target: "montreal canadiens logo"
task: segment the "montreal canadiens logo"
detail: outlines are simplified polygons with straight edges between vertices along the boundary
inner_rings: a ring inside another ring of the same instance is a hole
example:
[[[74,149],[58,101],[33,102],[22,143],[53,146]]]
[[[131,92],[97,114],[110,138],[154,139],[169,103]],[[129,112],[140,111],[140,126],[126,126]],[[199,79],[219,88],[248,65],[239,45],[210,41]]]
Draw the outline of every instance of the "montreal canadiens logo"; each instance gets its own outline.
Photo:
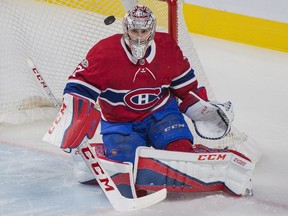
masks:
[[[160,99],[161,88],[143,88],[139,89],[133,90],[127,93],[124,97],[124,101],[127,106],[132,109],[140,111],[149,109],[155,106]]]

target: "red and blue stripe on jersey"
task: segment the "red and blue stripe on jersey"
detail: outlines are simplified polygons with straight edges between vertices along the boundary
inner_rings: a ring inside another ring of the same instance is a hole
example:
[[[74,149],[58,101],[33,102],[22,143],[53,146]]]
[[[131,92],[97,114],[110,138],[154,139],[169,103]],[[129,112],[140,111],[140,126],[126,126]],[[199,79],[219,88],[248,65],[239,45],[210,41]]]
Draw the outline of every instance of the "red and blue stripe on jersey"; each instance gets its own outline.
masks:
[[[98,100],[101,110],[103,119],[112,122],[126,122],[141,121],[155,111],[164,107],[175,96],[182,100],[190,96],[189,91],[197,92],[198,87],[198,83],[193,70],[188,61],[183,55],[179,47],[169,35],[165,33],[156,33],[155,38],[151,45],[147,55],[143,61],[135,61],[131,55],[120,34],[116,34],[97,43],[88,53],[85,60],[79,64],[74,72],[70,77],[65,88],[64,93],[72,93],[81,95],[92,100]]]

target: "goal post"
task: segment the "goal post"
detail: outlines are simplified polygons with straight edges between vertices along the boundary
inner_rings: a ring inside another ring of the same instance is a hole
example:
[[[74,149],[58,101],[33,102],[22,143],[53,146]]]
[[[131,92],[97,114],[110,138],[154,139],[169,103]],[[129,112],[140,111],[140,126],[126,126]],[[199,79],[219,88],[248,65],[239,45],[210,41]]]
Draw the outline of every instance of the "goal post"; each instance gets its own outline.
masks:
[[[31,58],[55,97],[60,103],[67,79],[92,46],[100,40],[116,33],[122,33],[122,20],[128,4],[135,2],[139,4],[149,6],[157,18],[157,30],[170,33],[180,46],[184,54],[189,60],[198,78],[200,85],[205,85],[210,99],[215,100],[214,94],[201,64],[186,26],[183,13],[183,0],[80,0],[0,0],[0,7],[0,119],[0,123],[22,123],[38,119],[53,118],[55,114],[55,110],[49,98],[39,84],[27,63],[27,59]],[[231,133],[224,139],[217,141],[205,141],[196,136],[196,142],[202,143],[212,147],[234,146],[251,140],[234,128]],[[104,19],[113,14],[117,20],[110,25],[104,25]]]

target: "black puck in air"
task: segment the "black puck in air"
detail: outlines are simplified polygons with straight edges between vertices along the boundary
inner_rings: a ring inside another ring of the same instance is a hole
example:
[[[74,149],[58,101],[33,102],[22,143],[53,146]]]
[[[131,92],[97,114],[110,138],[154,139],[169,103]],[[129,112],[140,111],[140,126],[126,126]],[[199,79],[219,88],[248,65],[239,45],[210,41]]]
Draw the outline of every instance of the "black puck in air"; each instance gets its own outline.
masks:
[[[113,23],[114,23],[115,19],[116,20],[114,16],[112,15],[110,16],[109,16],[106,18],[104,20],[105,25],[109,25]]]

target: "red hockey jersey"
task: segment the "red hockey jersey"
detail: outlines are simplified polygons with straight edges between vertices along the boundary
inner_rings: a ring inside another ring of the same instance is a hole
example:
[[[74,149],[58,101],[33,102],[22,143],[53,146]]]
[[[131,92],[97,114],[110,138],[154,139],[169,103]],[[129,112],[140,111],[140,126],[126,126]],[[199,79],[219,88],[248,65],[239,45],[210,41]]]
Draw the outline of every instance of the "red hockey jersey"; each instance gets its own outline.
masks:
[[[63,93],[74,93],[94,100],[98,100],[101,110],[103,119],[110,122],[127,122],[140,121],[154,112],[162,108],[168,104],[170,100],[176,96],[185,102],[184,108],[194,103],[197,99],[189,94],[189,91],[197,92],[200,97],[206,99],[206,92],[198,89],[198,83],[193,70],[188,61],[183,55],[181,50],[168,33],[156,33],[154,40],[148,50],[144,59],[136,60],[131,54],[122,37],[122,34],[117,34],[102,40],[92,47],[83,61],[78,66],[74,72],[69,78],[68,82]]]

